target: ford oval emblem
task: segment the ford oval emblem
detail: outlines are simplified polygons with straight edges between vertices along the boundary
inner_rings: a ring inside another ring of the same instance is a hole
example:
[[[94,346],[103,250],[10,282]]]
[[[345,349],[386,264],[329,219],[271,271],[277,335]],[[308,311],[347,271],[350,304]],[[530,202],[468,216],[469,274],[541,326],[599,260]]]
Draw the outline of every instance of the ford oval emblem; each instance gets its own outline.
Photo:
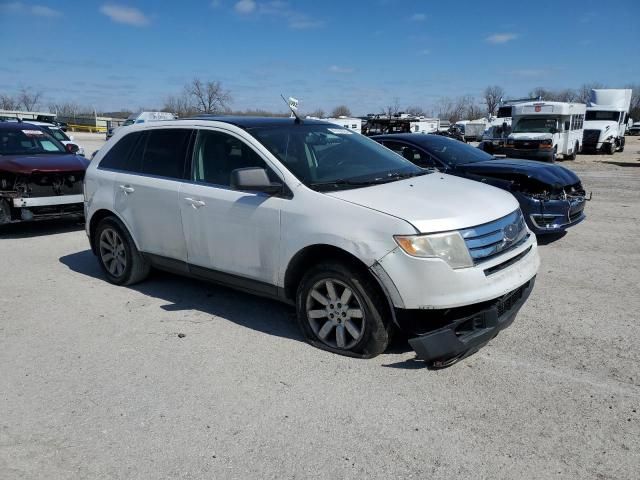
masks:
[[[518,224],[514,223],[506,226],[503,230],[503,237],[505,242],[511,242],[515,240],[518,234],[519,229],[518,228]]]

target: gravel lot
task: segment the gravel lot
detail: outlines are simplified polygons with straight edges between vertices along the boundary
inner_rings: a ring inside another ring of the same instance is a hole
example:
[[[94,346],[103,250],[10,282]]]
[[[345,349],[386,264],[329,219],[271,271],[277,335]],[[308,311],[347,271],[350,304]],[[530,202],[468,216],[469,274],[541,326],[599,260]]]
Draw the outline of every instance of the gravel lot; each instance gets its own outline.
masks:
[[[594,199],[587,206],[588,219],[563,237],[540,246],[543,263],[534,292],[515,322],[480,352],[450,368],[436,371],[427,370],[401,342],[389,352],[372,360],[354,360],[314,349],[302,341],[289,307],[227,289],[161,273],[133,288],[113,287],[103,279],[80,225],[65,223],[16,225],[0,230],[0,256],[4,273],[0,282],[0,478],[13,479],[125,478],[130,479],[175,478],[492,478],[638,479],[640,462],[640,138],[630,138],[625,152],[612,157],[581,155],[577,161],[564,163],[578,172]],[[74,134],[90,154],[105,136]]]

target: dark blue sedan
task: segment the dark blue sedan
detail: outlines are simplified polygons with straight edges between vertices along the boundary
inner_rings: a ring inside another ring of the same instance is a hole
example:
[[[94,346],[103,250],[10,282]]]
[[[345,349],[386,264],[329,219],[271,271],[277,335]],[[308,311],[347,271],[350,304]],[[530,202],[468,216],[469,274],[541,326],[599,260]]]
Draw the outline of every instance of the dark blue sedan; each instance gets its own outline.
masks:
[[[423,168],[435,168],[445,173],[483,182],[506,190],[512,193],[519,202],[529,228],[537,234],[559,233],[585,219],[584,209],[586,200],[585,191],[578,176],[570,170],[559,165],[525,160],[515,160],[507,158],[497,158],[479,149],[453,139],[441,136],[426,134],[393,134],[370,137]]]

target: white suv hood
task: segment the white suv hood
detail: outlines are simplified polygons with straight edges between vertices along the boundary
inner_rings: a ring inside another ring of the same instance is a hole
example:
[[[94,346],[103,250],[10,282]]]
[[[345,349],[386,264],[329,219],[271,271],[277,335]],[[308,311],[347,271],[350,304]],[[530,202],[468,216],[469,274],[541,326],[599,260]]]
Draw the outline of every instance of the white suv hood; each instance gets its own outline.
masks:
[[[428,233],[462,229],[490,222],[509,214],[519,207],[518,202],[510,193],[482,183],[440,173],[433,173],[421,176],[384,184],[329,193],[327,195],[369,208],[406,220],[423,233]]]

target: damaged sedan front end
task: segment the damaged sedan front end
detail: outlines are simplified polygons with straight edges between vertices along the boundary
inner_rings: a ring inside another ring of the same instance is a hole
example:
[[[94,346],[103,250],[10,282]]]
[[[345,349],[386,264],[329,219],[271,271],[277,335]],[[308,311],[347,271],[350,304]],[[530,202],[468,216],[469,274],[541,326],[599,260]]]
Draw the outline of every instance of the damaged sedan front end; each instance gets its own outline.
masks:
[[[85,172],[89,162],[83,157],[70,153],[64,146],[48,133],[38,127],[24,123],[0,123],[0,224],[37,220],[83,216],[83,183]]]
[[[443,172],[481,182],[506,190],[513,194],[519,203],[529,229],[538,235],[559,233],[585,219],[585,203],[589,200],[578,176],[570,170],[560,165],[527,160],[516,160],[508,158],[497,158],[477,148],[437,136],[404,134],[373,137],[374,139],[423,167],[434,167]]]

